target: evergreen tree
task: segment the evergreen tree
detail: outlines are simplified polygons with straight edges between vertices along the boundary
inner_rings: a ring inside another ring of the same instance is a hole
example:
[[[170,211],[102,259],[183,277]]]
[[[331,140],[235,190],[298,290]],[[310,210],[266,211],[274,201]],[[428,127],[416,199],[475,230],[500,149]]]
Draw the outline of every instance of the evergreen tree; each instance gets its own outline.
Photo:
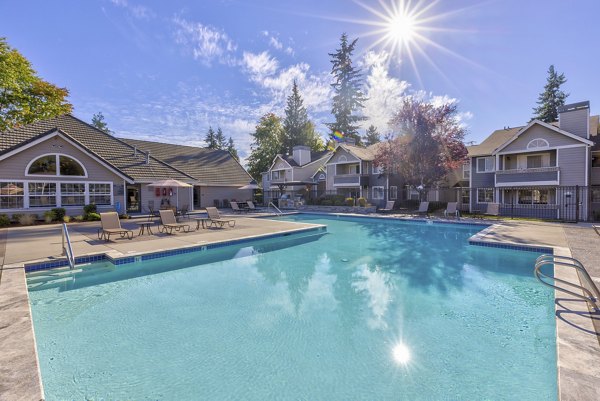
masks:
[[[72,111],[72,106],[67,100],[69,93],[66,88],[60,88],[40,78],[27,59],[16,50],[10,47],[4,38],[0,37],[0,132],[7,130],[22,124],[28,124],[39,120],[51,118]]]
[[[286,154],[291,154],[294,146],[300,145],[309,146],[313,150],[317,151],[322,149],[323,145],[321,138],[315,130],[314,124],[309,120],[307,111],[303,104],[303,100],[299,92],[296,81],[294,80],[292,89],[292,93],[287,99],[287,104],[285,110],[285,116],[283,124],[284,130],[282,141],[282,153]]]
[[[283,127],[281,118],[272,113],[268,113],[261,117],[255,129],[255,132],[251,134],[253,138],[253,142],[251,145],[251,153],[248,159],[248,171],[255,180],[260,181],[262,172],[267,172],[274,159],[277,154],[281,153],[281,146],[283,134]]]
[[[208,149],[218,149],[218,143],[216,139],[215,133],[211,126],[209,126],[209,128],[205,137],[205,142],[207,146]]]
[[[218,127],[217,132],[215,136],[215,140],[217,144],[217,149],[225,150],[228,146],[228,142],[222,131],[220,127]]]
[[[334,53],[330,53],[332,68],[331,73],[334,77],[334,81],[331,85],[334,91],[332,113],[335,118],[335,122],[327,124],[331,131],[332,139],[334,131],[340,131],[344,134],[346,138],[351,138],[355,140],[357,144],[360,144],[360,136],[357,131],[359,127],[356,123],[365,119],[364,117],[357,115],[363,107],[363,103],[365,98],[360,88],[361,82],[361,72],[353,67],[351,57],[358,39],[355,39],[349,43],[347,36],[344,32],[341,37],[341,41],[340,48]]]
[[[365,135],[364,140],[365,145],[368,146],[381,142],[380,135],[377,130],[377,129],[374,125],[370,125],[366,131]]]
[[[236,148],[235,147],[232,137],[229,137],[228,145],[227,146],[227,150],[235,159],[239,161],[239,156]]]
[[[104,132],[112,135],[114,133],[109,129],[102,112],[101,111],[96,114],[94,114],[91,121],[91,125],[100,130]]]
[[[548,75],[546,84],[544,87],[544,91],[539,95],[537,103],[539,105],[533,109],[534,113],[534,118],[549,123],[554,122],[558,120],[558,108],[564,105],[566,99],[569,95],[560,89],[561,85],[567,81],[565,77],[564,73],[558,74],[555,69],[554,65],[551,65],[548,70]]]

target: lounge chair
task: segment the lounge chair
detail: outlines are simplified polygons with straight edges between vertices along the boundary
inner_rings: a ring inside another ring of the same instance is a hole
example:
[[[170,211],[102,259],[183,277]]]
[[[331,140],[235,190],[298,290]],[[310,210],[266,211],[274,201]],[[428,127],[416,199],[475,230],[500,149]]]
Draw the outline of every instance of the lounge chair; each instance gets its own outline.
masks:
[[[177,223],[173,210],[169,209],[159,210],[161,224],[158,228],[159,232],[164,232],[170,234],[172,234],[174,230],[177,231],[183,230],[183,232],[190,232],[191,230],[190,225],[185,223]]]
[[[425,202],[421,202],[419,208],[416,212],[416,214],[421,215],[425,215],[427,218],[428,216],[429,202],[427,201],[423,201]]]
[[[499,209],[500,205],[497,203],[488,203],[487,206],[486,210],[484,214],[485,215],[490,216],[494,216],[498,217],[499,215]]]
[[[247,211],[247,210],[240,208],[237,202],[233,201],[231,201],[230,204],[233,212],[236,213],[242,213]]]
[[[381,212],[385,212],[384,213],[393,211],[394,209],[395,201],[387,201],[386,204],[385,208],[382,208],[377,211]]]
[[[234,227],[235,225],[235,220],[231,219],[225,219],[221,218],[220,214],[217,208],[213,207],[206,207],[207,214],[210,221],[210,224],[216,226],[214,227],[220,226],[218,227],[223,228],[226,223],[230,227]]]
[[[251,212],[257,212],[258,210],[254,204],[253,201],[247,201],[248,211]]]
[[[447,218],[452,215],[453,215],[457,218],[461,217],[460,216],[460,213],[458,209],[457,210],[458,202],[447,202],[447,207],[444,212],[444,216]]]
[[[600,225],[592,225],[592,227],[599,236],[600,234]]]
[[[103,239],[106,241],[110,241],[110,236],[114,234],[119,234],[123,238],[127,238],[131,240],[133,237],[133,231],[122,228],[120,224],[119,216],[117,212],[106,212],[104,213],[100,213],[101,221],[101,227],[98,231],[98,239]]]
[[[189,219],[189,205],[185,205],[178,211],[177,215],[183,217],[181,218],[185,218]]]

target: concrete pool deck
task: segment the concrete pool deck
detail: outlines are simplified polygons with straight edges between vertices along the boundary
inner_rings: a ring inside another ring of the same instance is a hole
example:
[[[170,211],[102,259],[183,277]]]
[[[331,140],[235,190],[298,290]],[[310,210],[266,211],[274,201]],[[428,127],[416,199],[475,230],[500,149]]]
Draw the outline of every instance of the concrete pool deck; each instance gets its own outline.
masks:
[[[37,358],[25,276],[23,264],[35,260],[54,260],[61,257],[61,230],[59,225],[49,225],[0,230],[0,260],[5,259],[0,284],[0,367],[0,400],[22,400],[44,399]],[[559,400],[575,400],[600,399],[600,345],[591,319],[599,319],[598,315],[591,315],[585,302],[562,296],[557,291],[556,295]],[[286,222],[277,220],[257,219],[235,216],[236,228],[202,230],[186,234],[143,236],[131,240],[119,239],[108,243],[97,239],[96,229],[100,226],[98,222],[69,225],[74,253],[78,256],[82,255],[104,253],[115,257],[136,255],[167,249],[182,248],[238,239],[258,237],[275,233],[291,232],[316,226],[311,224]],[[600,239],[589,225],[566,225],[553,223],[506,221],[483,221],[492,225],[471,239],[485,243],[523,245],[554,248],[554,254],[588,258],[582,260],[587,267],[600,261]],[[600,282],[600,266],[594,265],[589,273]],[[134,221],[124,221],[123,225],[136,231],[138,227]],[[575,272],[564,272],[564,278],[578,281]],[[6,247],[3,253],[2,239],[3,233],[6,238]]]

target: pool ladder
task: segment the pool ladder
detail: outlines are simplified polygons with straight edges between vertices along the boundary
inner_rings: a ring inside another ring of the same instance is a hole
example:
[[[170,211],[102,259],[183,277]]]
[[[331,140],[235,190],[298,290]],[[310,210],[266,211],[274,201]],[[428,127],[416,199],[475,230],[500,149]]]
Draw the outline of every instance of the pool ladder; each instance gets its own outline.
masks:
[[[275,205],[273,202],[271,202],[268,204],[268,208],[271,207],[273,207],[277,212],[277,216],[282,216],[283,214],[283,212],[276,206]]]
[[[66,223],[62,223],[62,254],[67,257],[68,263],[70,269],[74,269],[75,265],[75,258],[73,252],[71,243]]]
[[[536,260],[534,272],[537,279],[543,284],[550,287],[586,301],[597,311],[600,311],[600,291],[581,262],[576,259],[569,257],[545,254],[540,256]],[[581,285],[544,274],[540,269],[546,265],[550,265],[567,267],[576,269]],[[559,285],[553,284],[544,279],[554,280],[555,283],[561,283],[582,291],[583,295]]]

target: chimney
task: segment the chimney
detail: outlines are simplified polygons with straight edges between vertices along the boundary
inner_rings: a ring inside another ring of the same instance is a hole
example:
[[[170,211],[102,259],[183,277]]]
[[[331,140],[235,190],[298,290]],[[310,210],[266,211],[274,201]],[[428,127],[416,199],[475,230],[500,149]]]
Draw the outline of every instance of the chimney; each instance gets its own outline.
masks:
[[[590,105],[588,101],[580,102],[558,107],[559,119],[559,127],[560,129],[589,140],[589,109]]]
[[[149,165],[150,163],[150,151],[148,151],[146,155],[146,164]]]
[[[294,160],[298,165],[302,166],[311,162],[311,154],[310,147],[306,146],[304,146],[298,145],[300,146],[294,146],[293,149],[293,156],[292,156]]]

